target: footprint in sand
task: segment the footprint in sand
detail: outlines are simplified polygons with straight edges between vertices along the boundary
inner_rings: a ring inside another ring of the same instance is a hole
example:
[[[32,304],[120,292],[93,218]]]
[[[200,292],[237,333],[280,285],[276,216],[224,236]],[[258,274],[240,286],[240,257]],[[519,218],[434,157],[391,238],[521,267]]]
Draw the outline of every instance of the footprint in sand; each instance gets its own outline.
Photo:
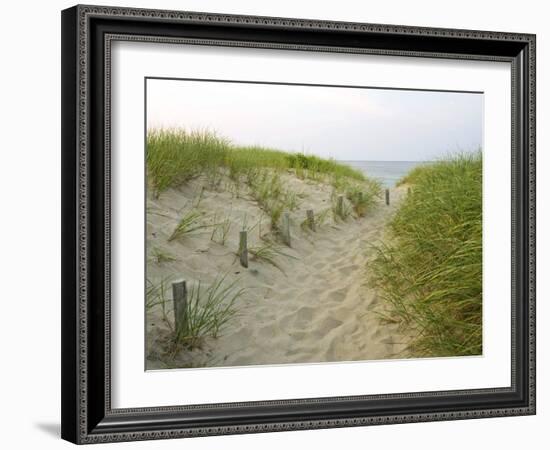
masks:
[[[339,245],[328,249],[332,252],[336,254],[341,255],[347,253],[346,250],[345,246]]]
[[[303,307],[298,310],[296,315],[297,321],[304,323],[304,322],[307,323],[311,322],[315,313],[315,309],[311,307]]]
[[[353,265],[350,265],[340,268],[339,271],[342,275],[347,276],[349,275],[358,269],[359,266],[355,264],[351,264]]]
[[[366,308],[367,311],[371,311],[376,309],[380,304],[380,300],[378,296],[376,294]]]
[[[371,337],[377,340],[381,337],[382,332],[380,328],[377,328],[372,334],[371,332]]]
[[[292,339],[293,344],[297,343],[295,342],[307,341],[310,336],[311,338],[311,332],[309,331],[294,331],[289,333],[289,335]]]
[[[315,299],[315,300],[319,299],[322,295],[324,291],[325,290],[319,289],[314,289],[312,290],[311,290],[309,295],[311,299]]]
[[[264,282],[266,285],[271,287],[272,286],[275,284],[275,280],[270,278],[266,278]]]
[[[321,321],[316,326],[313,332],[316,337],[321,338],[325,337],[327,335],[332,331],[337,328],[341,326],[343,322],[339,320],[335,319],[331,317],[327,317]]]
[[[250,328],[246,327],[243,327],[225,337],[230,337],[230,339],[226,339],[227,344],[228,348],[232,351],[239,351],[242,349],[247,347],[252,335]]]
[[[341,303],[345,298],[349,289],[349,287],[344,287],[346,288],[342,288],[330,291],[325,296],[326,300],[337,303]]]
[[[272,338],[277,335],[278,330],[276,326],[273,324],[262,327],[262,328],[259,329],[258,334],[260,337],[270,339],[268,338]]]
[[[304,361],[307,357],[307,355],[311,354],[312,350],[312,349],[307,347],[303,348],[299,347],[294,347],[290,349],[284,354],[288,357],[299,356],[299,358],[295,361],[300,362]]]
[[[293,299],[296,297],[297,289],[293,288],[288,288],[290,289],[282,289],[278,291],[278,292],[274,290],[271,298],[279,300],[286,300]]]
[[[303,306],[296,311],[283,317],[279,321],[279,326],[288,333],[293,331],[297,329],[302,330],[306,328],[309,328],[314,318],[315,313],[316,313],[315,309],[311,307]]]
[[[279,319],[278,323],[281,330],[285,331],[291,328],[295,320],[295,316],[293,312],[284,316]]]
[[[348,266],[350,262],[349,258],[348,257],[344,257],[336,260],[332,263],[331,268],[333,270],[337,270],[342,267]]]
[[[341,359],[340,355],[343,342],[343,338],[339,336],[332,339],[329,344],[326,352],[325,353],[325,357],[327,361],[333,361]]]

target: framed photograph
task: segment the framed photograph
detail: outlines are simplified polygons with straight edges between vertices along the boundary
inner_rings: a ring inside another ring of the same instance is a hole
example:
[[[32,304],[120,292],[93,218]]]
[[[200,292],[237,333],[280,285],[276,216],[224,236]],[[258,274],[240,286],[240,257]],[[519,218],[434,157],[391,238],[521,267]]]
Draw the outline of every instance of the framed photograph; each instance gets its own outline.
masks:
[[[62,14],[62,437],[76,444],[521,415],[535,414],[535,35],[523,34],[75,5]]]

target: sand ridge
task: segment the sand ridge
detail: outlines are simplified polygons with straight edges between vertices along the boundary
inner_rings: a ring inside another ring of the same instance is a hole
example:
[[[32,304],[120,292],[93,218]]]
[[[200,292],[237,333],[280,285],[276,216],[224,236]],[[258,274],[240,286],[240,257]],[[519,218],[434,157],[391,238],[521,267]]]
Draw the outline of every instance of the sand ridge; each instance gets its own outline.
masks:
[[[203,189],[201,180],[196,180],[182,188],[168,190],[157,198],[149,197],[147,203],[147,244],[149,252],[156,248],[168,252],[175,260],[162,263],[148,259],[147,278],[156,282],[171,277],[212,282],[217,273],[225,273],[238,280],[239,285],[248,287],[244,296],[238,299],[238,315],[230,322],[217,339],[207,338],[199,349],[191,351],[183,349],[171,354],[168,363],[165,348],[169,338],[168,325],[163,321],[160,308],[156,306],[147,312],[147,368],[152,369],[171,367],[229,366],[370,360],[405,357],[407,343],[397,325],[383,321],[377,313],[383,307],[376,292],[366,285],[369,258],[374,255],[369,245],[379,243],[383,236],[385,225],[406,193],[406,187],[391,188],[391,205],[387,207],[381,198],[365,217],[334,222],[330,220],[314,233],[301,227],[307,208],[319,211],[330,207],[331,186],[287,176],[285,184],[300,194],[300,206],[291,213],[291,247],[284,250],[290,257],[278,257],[277,261],[282,269],[251,258],[248,269],[241,267],[236,256],[238,231],[244,221],[248,224],[259,224],[250,232],[249,245],[258,244],[261,235],[269,231],[269,223],[255,201],[245,191],[237,195],[229,189]],[[206,223],[214,212],[231,218],[232,226],[225,245],[212,241],[209,229],[171,242],[166,242],[182,211],[197,203]]]

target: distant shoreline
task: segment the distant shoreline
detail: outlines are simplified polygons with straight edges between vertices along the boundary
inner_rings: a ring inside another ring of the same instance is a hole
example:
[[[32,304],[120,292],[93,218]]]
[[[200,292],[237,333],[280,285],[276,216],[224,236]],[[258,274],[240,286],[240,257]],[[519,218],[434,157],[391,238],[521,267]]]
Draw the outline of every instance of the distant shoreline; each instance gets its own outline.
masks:
[[[382,183],[384,187],[389,188],[395,187],[396,183],[415,167],[431,163],[431,161],[388,161],[348,160],[337,161],[348,165],[360,171],[365,175],[377,179]]]

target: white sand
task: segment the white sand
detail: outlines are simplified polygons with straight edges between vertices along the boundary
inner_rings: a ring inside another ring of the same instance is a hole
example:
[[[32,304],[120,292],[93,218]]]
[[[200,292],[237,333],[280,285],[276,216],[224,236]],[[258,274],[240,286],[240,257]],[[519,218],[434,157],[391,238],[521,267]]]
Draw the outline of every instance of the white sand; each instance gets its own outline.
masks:
[[[231,217],[232,225],[225,245],[211,241],[211,229],[194,232],[179,240],[167,241],[183,212],[196,203],[205,180],[197,180],[179,189],[171,189],[161,194],[159,199],[148,198],[147,233],[148,255],[147,278],[156,284],[167,277],[186,279],[188,283],[210,283],[221,274],[227,274],[228,282],[238,279],[238,286],[249,288],[237,302],[239,313],[225,328],[218,339],[207,338],[199,349],[191,351],[183,349],[173,354],[166,355],[169,327],[162,317],[160,305],[154,307],[147,312],[147,368],[206,366],[224,366],[366,360],[406,357],[406,340],[395,325],[381,320],[378,314],[383,308],[377,293],[366,285],[369,258],[373,256],[368,244],[379,243],[385,226],[406,191],[404,187],[391,189],[391,206],[386,206],[383,199],[363,218],[349,218],[346,222],[334,223],[330,213],[327,223],[315,232],[305,231],[300,225],[305,218],[307,209],[313,209],[316,213],[331,206],[330,186],[298,179],[290,175],[285,177],[285,187],[301,194],[300,207],[291,213],[292,247],[283,249],[295,258],[277,257],[285,273],[271,265],[250,259],[249,269],[242,268],[237,257],[238,237],[245,214],[248,225],[255,224],[262,217],[262,224],[249,233],[249,246],[258,245],[260,233],[269,233],[269,220],[243,187],[239,198],[225,189],[227,180],[223,180],[220,190],[204,190],[198,209],[204,213],[203,223],[212,223],[214,213]],[[177,260],[160,264],[151,257],[153,248],[158,248],[172,255]],[[171,300],[171,290],[168,283],[167,298]],[[170,300],[167,305],[170,310],[173,304]]]

